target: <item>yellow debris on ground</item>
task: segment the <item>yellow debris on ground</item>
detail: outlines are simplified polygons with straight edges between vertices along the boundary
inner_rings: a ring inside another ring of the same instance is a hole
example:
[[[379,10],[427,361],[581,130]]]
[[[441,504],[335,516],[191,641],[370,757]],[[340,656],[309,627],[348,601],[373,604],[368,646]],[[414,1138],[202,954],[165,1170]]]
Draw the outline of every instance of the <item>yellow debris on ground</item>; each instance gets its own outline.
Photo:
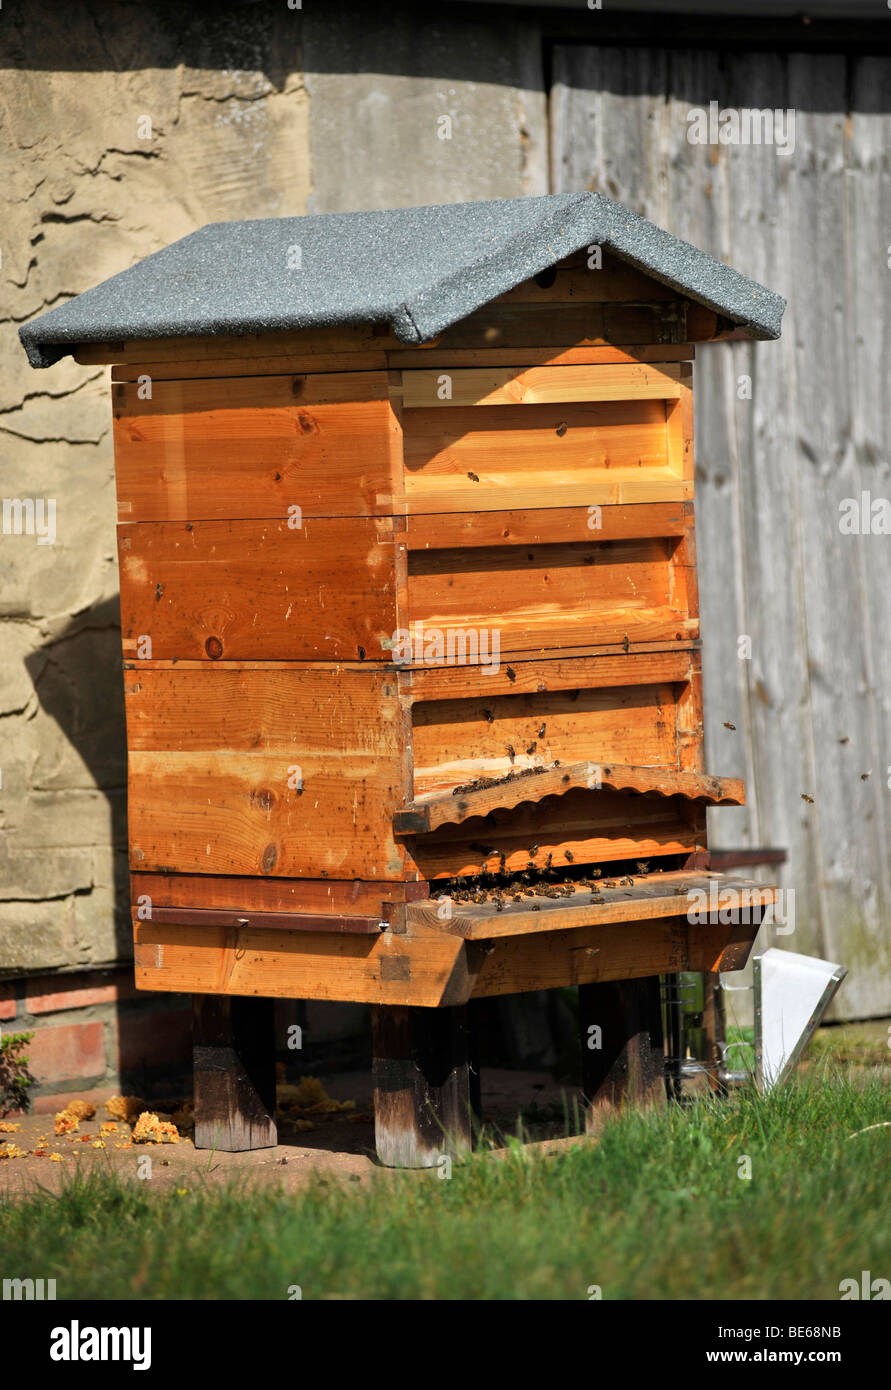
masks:
[[[157,1114],[149,1111],[144,1111],[140,1115],[131,1136],[132,1143],[178,1143],[180,1137],[176,1126],[169,1122],[160,1120]]]
[[[328,1096],[322,1083],[317,1077],[307,1076],[302,1078],[298,1086],[282,1085],[278,1086],[278,1098],[280,1107],[292,1117],[301,1117],[305,1118],[352,1111],[356,1107],[353,1101],[338,1101]]]
[[[111,1119],[123,1121],[127,1123],[135,1123],[140,1115],[146,1110],[146,1104],[143,1099],[136,1097],[113,1096],[105,1104],[105,1109]]]
[[[10,1141],[0,1148],[0,1160],[17,1158],[26,1156],[27,1151],[19,1148]]]
[[[0,1121],[0,1133],[15,1133],[21,1130],[21,1124],[17,1122],[12,1122]]]
[[[79,1120],[90,1120],[96,1115],[96,1107],[89,1102],[80,1098],[74,1098],[65,1105],[65,1110],[72,1114]]]
[[[67,1109],[56,1113],[55,1118],[55,1135],[61,1135],[68,1134],[76,1131],[79,1127],[79,1119],[74,1113]]]

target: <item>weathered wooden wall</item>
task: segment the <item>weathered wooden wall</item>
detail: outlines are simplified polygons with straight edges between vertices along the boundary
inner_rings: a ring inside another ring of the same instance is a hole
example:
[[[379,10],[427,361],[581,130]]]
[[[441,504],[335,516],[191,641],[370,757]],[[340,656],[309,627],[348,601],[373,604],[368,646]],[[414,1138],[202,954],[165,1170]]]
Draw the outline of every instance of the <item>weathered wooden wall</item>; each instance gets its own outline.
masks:
[[[796,930],[770,943],[842,961],[851,972],[836,1004],[836,1017],[863,1017],[891,1011],[891,886],[888,837],[891,818],[891,535],[841,535],[839,502],[853,496],[891,497],[888,384],[891,373],[891,66],[888,59],[840,55],[694,52],[580,46],[555,49],[552,113],[552,190],[593,189],[607,193],[788,297],[783,339],[775,344],[731,343],[699,349],[696,373],[697,536],[703,625],[708,767],[713,772],[747,778],[749,806],[711,812],[711,842],[716,846],[770,844],[789,848],[782,886],[795,889]],[[689,110],[715,99],[724,107],[795,109],[795,152],[783,157],[773,146],[691,145],[687,140]],[[742,634],[752,638],[751,660],[736,655]]]

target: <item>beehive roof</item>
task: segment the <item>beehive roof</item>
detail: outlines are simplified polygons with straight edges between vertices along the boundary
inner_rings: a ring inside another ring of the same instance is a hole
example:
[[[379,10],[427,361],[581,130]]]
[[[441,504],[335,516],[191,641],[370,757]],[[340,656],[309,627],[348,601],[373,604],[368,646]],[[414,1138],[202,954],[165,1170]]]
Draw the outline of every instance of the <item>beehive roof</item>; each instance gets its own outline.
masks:
[[[388,321],[397,339],[408,344],[424,343],[490,301],[590,243],[600,245],[660,281],[764,339],[778,338],[785,299],[601,194],[587,192],[517,199],[210,224],[22,326],[19,335],[33,367],[47,367],[85,342],[271,332]]]

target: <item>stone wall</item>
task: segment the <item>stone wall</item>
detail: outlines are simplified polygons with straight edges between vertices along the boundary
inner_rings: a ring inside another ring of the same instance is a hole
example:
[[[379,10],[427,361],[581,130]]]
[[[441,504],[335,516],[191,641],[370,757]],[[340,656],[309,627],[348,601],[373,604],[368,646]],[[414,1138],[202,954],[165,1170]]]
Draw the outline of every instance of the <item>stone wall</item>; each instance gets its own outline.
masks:
[[[107,369],[78,367],[69,357],[44,373],[30,370],[17,339],[18,325],[210,221],[547,192],[545,111],[540,46],[533,22],[509,20],[501,30],[465,6],[387,8],[386,24],[365,5],[347,3],[296,10],[284,4],[153,5],[70,3],[49,18],[45,5],[22,0],[3,9],[0,27],[0,493],[6,498],[55,500],[55,542],[43,545],[35,535],[0,534],[0,958],[2,1027],[38,1029],[31,1055],[45,1103],[68,1086],[113,1084],[132,1067],[152,1009],[172,1011],[156,1063],[167,1067],[188,1054],[182,999],[132,995],[125,965],[131,942],[127,907],[125,735],[120,669],[113,468]],[[335,1037],[337,1025],[328,1017],[320,1025]]]

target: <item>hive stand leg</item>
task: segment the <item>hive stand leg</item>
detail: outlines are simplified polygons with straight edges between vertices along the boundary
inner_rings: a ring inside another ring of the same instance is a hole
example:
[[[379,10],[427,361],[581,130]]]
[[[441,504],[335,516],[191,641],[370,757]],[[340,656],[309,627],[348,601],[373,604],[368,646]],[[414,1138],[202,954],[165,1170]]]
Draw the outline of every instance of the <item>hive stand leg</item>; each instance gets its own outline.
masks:
[[[195,1147],[234,1152],[275,1146],[278,1140],[275,1119],[275,1044],[273,999],[204,995],[193,996],[193,1039],[195,1123]]]
[[[380,1005],[371,1007],[376,1149],[381,1164],[393,1167],[422,1168],[437,1166],[444,1157],[464,1157],[471,1149],[471,1119],[466,1006],[437,1008]]]
[[[583,985],[579,986],[579,1015],[582,1055],[582,1087],[586,1102],[586,1132],[597,1132],[606,1117],[627,1106],[639,1108],[666,1103],[665,1066],[659,976],[640,979]]]

